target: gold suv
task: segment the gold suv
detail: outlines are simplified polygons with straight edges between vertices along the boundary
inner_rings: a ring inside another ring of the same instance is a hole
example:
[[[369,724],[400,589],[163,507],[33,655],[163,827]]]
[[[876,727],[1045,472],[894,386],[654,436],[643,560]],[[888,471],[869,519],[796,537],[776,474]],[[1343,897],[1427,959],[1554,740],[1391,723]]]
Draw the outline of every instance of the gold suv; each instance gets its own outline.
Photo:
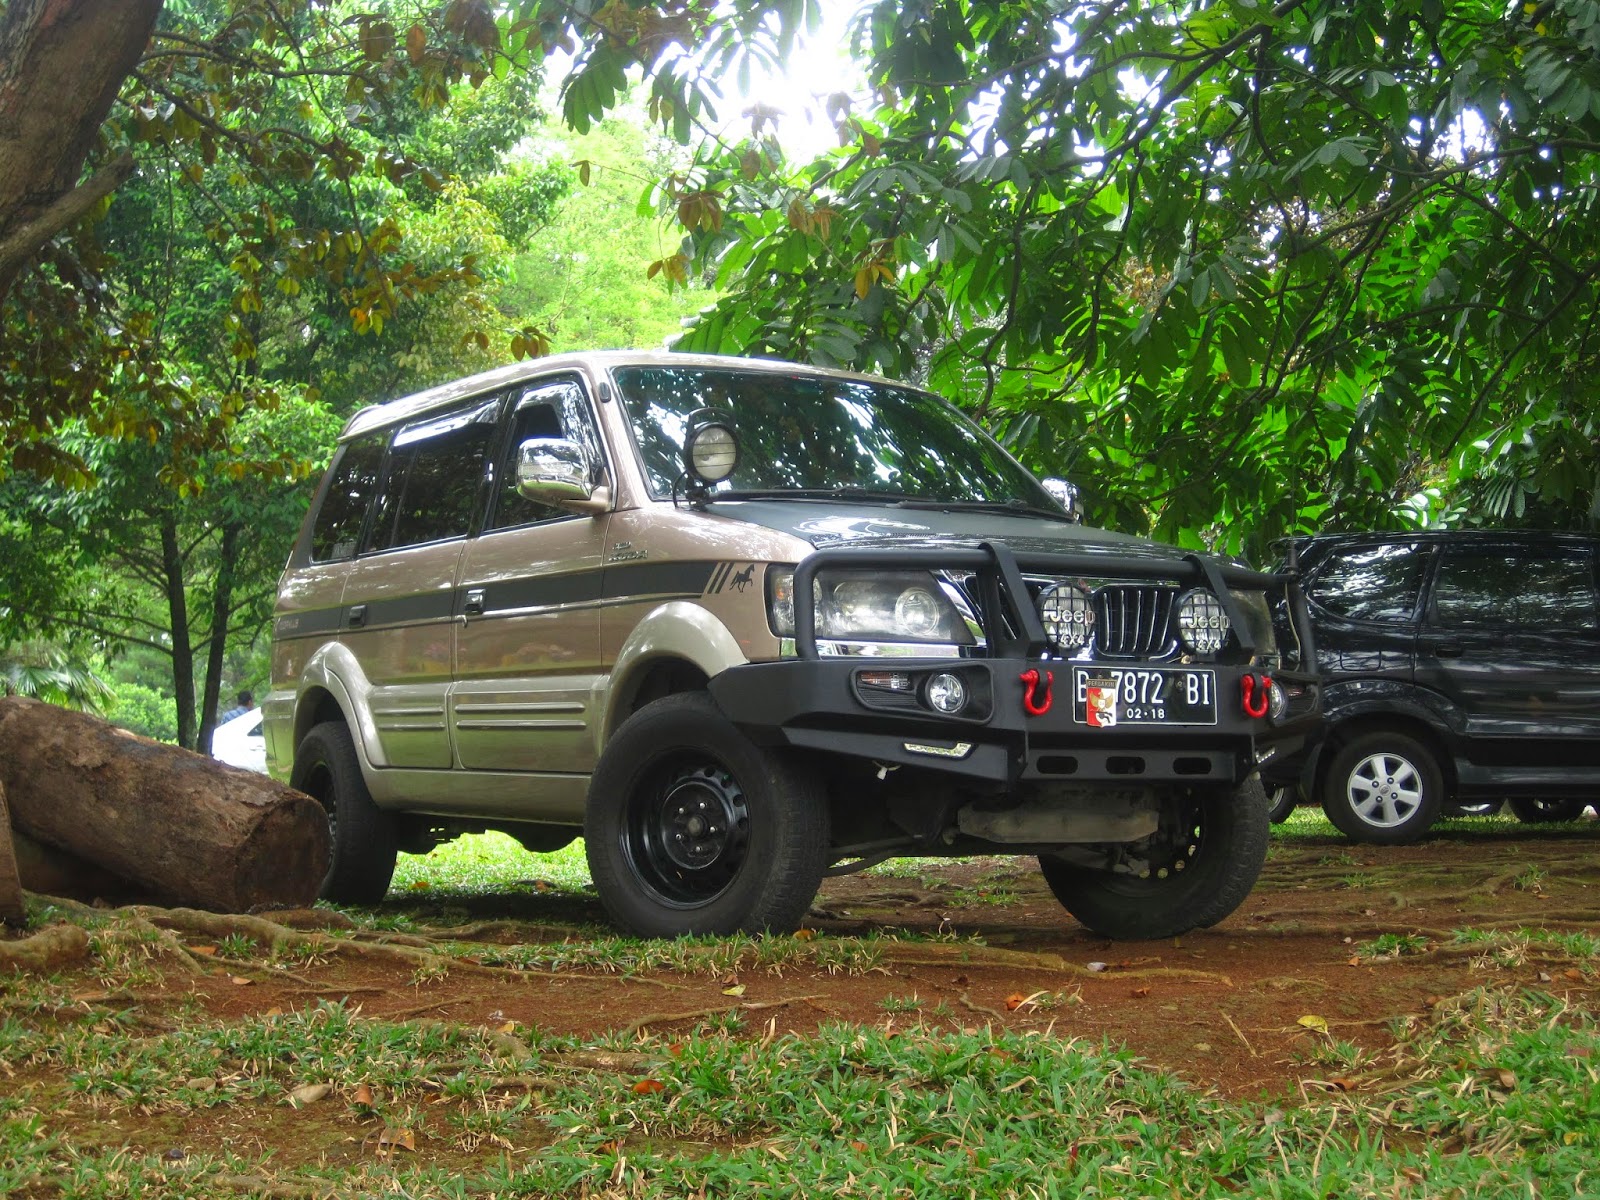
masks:
[[[326,805],[335,839],[328,898],[370,904],[385,895],[398,851],[419,852],[462,832],[502,829],[538,852],[583,836],[598,893],[617,925],[646,937],[795,927],[823,879],[900,855],[1032,854],[1066,909],[1107,936],[1159,938],[1222,920],[1244,899],[1261,868],[1269,830],[1258,765],[1298,745],[1320,708],[1303,605],[1292,579],[1081,525],[1066,484],[1038,480],[938,396],[879,379],[764,361],[669,354],[603,353],[552,358],[480,375],[362,411],[348,423],[281,579],[265,730],[272,770]],[[1272,602],[1295,614],[1290,645],[1275,643]]]

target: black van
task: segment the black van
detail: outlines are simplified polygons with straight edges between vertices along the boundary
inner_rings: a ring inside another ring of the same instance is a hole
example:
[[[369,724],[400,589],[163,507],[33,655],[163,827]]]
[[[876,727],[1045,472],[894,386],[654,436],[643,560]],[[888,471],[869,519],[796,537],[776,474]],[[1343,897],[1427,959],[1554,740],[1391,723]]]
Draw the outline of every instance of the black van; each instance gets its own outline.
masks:
[[[1421,837],[1441,813],[1493,811],[1504,797],[1523,821],[1570,821],[1600,796],[1600,597],[1597,593],[1597,538],[1567,533],[1454,531],[1320,535],[1296,541],[1324,685],[1324,732],[1309,749],[1263,768],[1268,793],[1282,787],[1283,816],[1297,797],[1321,804],[1331,821],[1354,840],[1398,845]]]

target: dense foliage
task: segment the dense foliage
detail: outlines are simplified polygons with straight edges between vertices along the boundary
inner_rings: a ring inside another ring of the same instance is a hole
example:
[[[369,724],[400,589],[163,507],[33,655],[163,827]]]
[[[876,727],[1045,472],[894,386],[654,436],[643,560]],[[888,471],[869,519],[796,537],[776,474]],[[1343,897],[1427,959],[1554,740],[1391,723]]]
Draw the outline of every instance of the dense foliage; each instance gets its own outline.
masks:
[[[868,98],[830,100],[845,146],[813,163],[784,163],[768,128],[744,144],[705,146],[694,170],[661,195],[686,229],[686,265],[715,267],[724,297],[683,343],[692,348],[774,353],[916,377],[964,399],[1034,465],[1076,477],[1102,522],[1259,549],[1266,535],[1325,524],[1384,524],[1456,503],[1475,521],[1584,522],[1594,493],[1600,206],[1600,5],[1591,0],[1508,5],[1480,0],[1226,2],[1199,6],[1124,0],[1067,7],[1030,0],[886,0],[862,11],[854,32],[873,90]]]

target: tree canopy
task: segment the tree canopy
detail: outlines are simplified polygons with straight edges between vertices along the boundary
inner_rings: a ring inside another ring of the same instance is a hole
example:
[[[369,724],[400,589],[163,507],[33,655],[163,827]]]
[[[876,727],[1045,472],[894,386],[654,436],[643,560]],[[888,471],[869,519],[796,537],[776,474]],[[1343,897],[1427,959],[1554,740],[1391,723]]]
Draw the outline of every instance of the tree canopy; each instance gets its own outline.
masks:
[[[660,199],[685,228],[684,269],[715,268],[722,298],[682,343],[687,348],[771,353],[916,378],[965,401],[1033,465],[1075,477],[1102,523],[1261,550],[1265,536],[1324,524],[1385,524],[1454,504],[1466,520],[1571,523],[1588,519],[1596,471],[1596,307],[1600,302],[1600,5],[1588,0],[1509,5],[1481,0],[1171,4],[1124,0],[1068,6],[1024,0],[885,0],[862,10],[852,34],[873,94],[830,100],[843,145],[816,162],[785,163],[760,111],[747,142],[709,145]]]

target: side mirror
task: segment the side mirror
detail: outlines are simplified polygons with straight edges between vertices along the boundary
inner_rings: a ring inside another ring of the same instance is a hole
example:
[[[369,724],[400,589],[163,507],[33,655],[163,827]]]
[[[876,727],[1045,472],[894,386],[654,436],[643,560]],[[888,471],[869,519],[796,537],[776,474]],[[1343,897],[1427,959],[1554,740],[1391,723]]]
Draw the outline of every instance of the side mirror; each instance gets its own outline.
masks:
[[[1079,490],[1077,486],[1063,479],[1052,477],[1041,481],[1046,492],[1058,502],[1072,521],[1081,523],[1083,518],[1079,498]]]
[[[563,438],[533,438],[522,442],[519,448],[516,472],[518,492],[526,498],[580,511],[602,511],[609,506],[609,491],[592,482],[592,465],[585,449],[577,443]]]

